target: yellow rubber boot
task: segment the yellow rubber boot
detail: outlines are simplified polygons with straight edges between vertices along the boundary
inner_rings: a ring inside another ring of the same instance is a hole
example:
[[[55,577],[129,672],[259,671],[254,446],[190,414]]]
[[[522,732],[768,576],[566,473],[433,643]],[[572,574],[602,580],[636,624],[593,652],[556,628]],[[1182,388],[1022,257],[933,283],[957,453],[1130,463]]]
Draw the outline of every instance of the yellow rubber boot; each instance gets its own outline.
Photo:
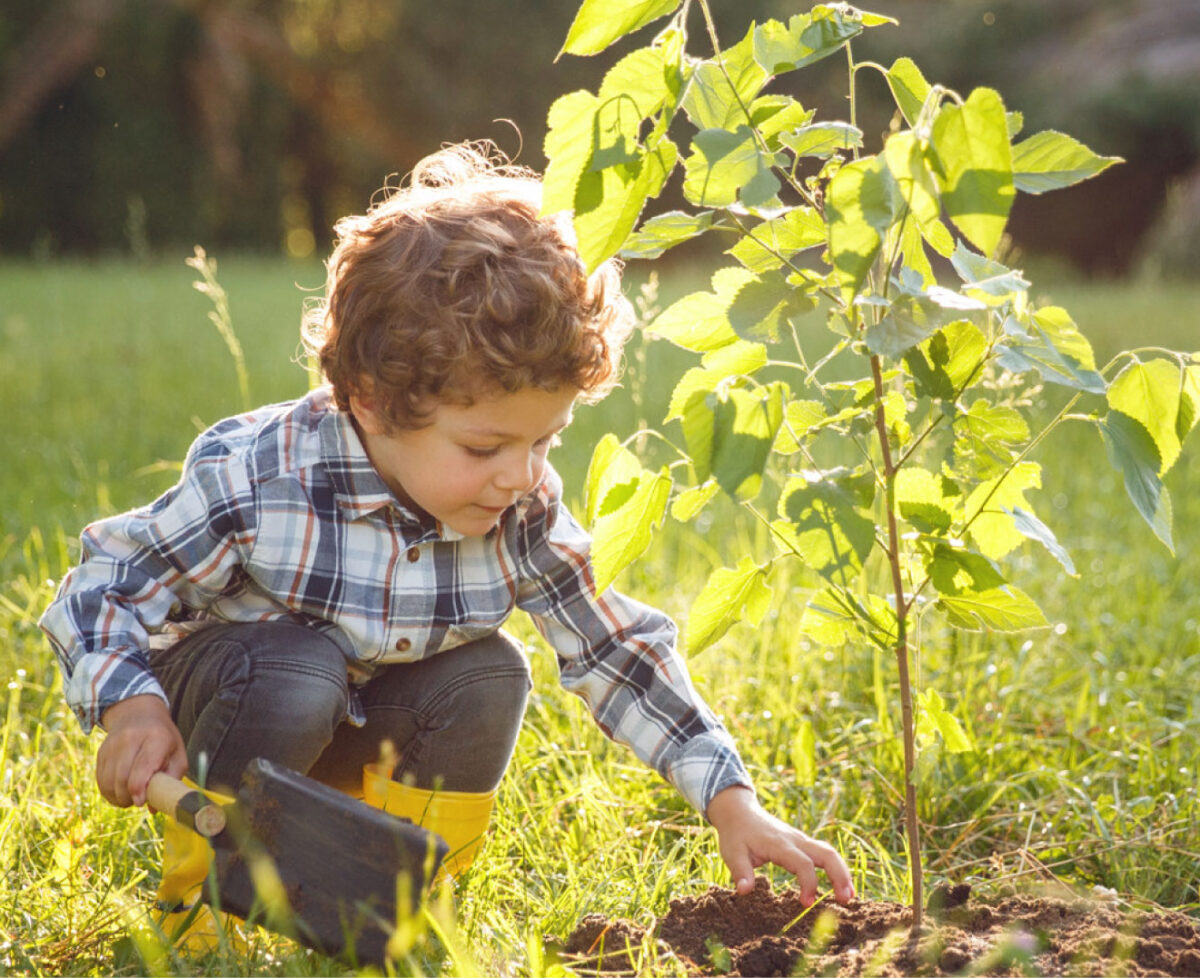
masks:
[[[384,769],[377,763],[364,766],[364,801],[374,807],[404,818],[440,836],[448,845],[449,853],[442,868],[456,879],[471,865],[484,840],[497,790],[484,793],[420,789],[395,781],[384,773]]]
[[[158,925],[178,952],[198,956],[217,949],[223,939],[235,948],[244,947],[244,939],[232,917],[201,902],[201,893],[213,859],[212,848],[208,841],[187,827],[168,816],[164,826],[162,876],[155,900],[160,911]],[[212,791],[204,791],[209,798],[221,805],[231,804],[235,798]],[[191,787],[197,787],[192,781],[183,779]]]

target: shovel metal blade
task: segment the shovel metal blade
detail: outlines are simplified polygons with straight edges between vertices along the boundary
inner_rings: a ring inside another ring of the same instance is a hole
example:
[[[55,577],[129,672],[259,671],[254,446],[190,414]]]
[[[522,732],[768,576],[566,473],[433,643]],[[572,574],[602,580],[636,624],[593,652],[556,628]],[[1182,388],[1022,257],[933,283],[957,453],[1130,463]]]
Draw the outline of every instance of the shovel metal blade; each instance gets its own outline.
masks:
[[[205,892],[208,901],[245,919],[253,919],[323,953],[363,963],[383,964],[388,940],[398,920],[418,912],[423,893],[447,854],[447,845],[440,837],[318,782],[259,758],[249,764],[230,815],[229,843],[214,846],[216,892]]]

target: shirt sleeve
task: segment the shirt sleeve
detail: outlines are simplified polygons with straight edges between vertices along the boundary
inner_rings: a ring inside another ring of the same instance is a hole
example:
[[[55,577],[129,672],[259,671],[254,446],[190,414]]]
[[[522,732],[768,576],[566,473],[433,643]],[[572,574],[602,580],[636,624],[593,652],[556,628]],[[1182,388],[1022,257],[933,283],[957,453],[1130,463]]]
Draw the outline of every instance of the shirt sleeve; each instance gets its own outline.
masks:
[[[530,613],[543,636],[556,649],[562,687],[582,698],[605,735],[626,746],[679,790],[687,802],[703,814],[717,792],[734,785],[753,786],[731,737],[695,689],[676,645],[676,626],[665,614],[611,589],[597,596],[589,556],[591,539],[561,502],[557,478],[551,470],[517,526],[516,549],[521,572],[516,605]]]
[[[201,436],[190,451],[179,483],[149,506],[93,523],[82,532],[82,562],[67,574],[39,623],[53,646],[64,677],[64,696],[86,732],[98,723],[106,707],[135,695],[151,693],[167,700],[148,664],[148,640],[173,614],[207,607],[228,585],[244,553],[253,543],[254,505],[251,481],[243,463],[216,438]]]

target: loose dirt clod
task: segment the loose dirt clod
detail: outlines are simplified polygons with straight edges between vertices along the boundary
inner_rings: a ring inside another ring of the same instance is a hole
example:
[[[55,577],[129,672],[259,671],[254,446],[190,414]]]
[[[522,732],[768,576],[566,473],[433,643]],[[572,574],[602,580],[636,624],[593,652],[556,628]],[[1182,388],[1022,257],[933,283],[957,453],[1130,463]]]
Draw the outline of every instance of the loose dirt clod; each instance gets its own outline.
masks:
[[[1200,922],[1180,913],[1125,911],[1112,904],[1019,895],[983,904],[972,899],[969,886],[937,887],[929,900],[930,915],[919,936],[911,935],[911,911],[901,904],[860,900],[845,906],[823,901],[807,911],[794,888],[775,893],[765,878],[758,878],[754,892],[740,897],[730,890],[714,888],[696,897],[674,900],[652,935],[695,974],[885,976],[978,974],[1067,976],[1121,973],[1129,978],[1200,975]],[[648,933],[638,925],[593,914],[584,918],[568,940],[566,959],[581,973],[609,974],[632,971],[626,948],[642,947]]]

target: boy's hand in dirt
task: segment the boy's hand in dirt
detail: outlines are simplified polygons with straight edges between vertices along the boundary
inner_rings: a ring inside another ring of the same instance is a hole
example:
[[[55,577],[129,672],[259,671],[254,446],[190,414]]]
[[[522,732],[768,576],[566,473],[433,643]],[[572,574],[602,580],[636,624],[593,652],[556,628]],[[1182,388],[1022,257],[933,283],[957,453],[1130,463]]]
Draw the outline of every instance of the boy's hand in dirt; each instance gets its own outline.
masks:
[[[166,704],[154,694],[132,696],[105,709],[101,722],[108,733],[97,752],[96,779],[102,796],[112,804],[121,807],[145,804],[148,781],[156,772],[163,771],[177,779],[187,772],[188,765],[186,749],[182,736],[172,720]]]
[[[823,869],[832,885],[836,900],[843,905],[855,897],[848,867],[834,848],[809,836],[766,812],[759,804],[753,792],[741,786],[733,786],[718,793],[709,804],[706,815],[718,832],[720,852],[731,872],[737,893],[746,894],[754,889],[754,869],[767,863],[772,863],[794,874],[799,885],[802,902],[808,907],[815,901],[818,887],[816,869]]]

